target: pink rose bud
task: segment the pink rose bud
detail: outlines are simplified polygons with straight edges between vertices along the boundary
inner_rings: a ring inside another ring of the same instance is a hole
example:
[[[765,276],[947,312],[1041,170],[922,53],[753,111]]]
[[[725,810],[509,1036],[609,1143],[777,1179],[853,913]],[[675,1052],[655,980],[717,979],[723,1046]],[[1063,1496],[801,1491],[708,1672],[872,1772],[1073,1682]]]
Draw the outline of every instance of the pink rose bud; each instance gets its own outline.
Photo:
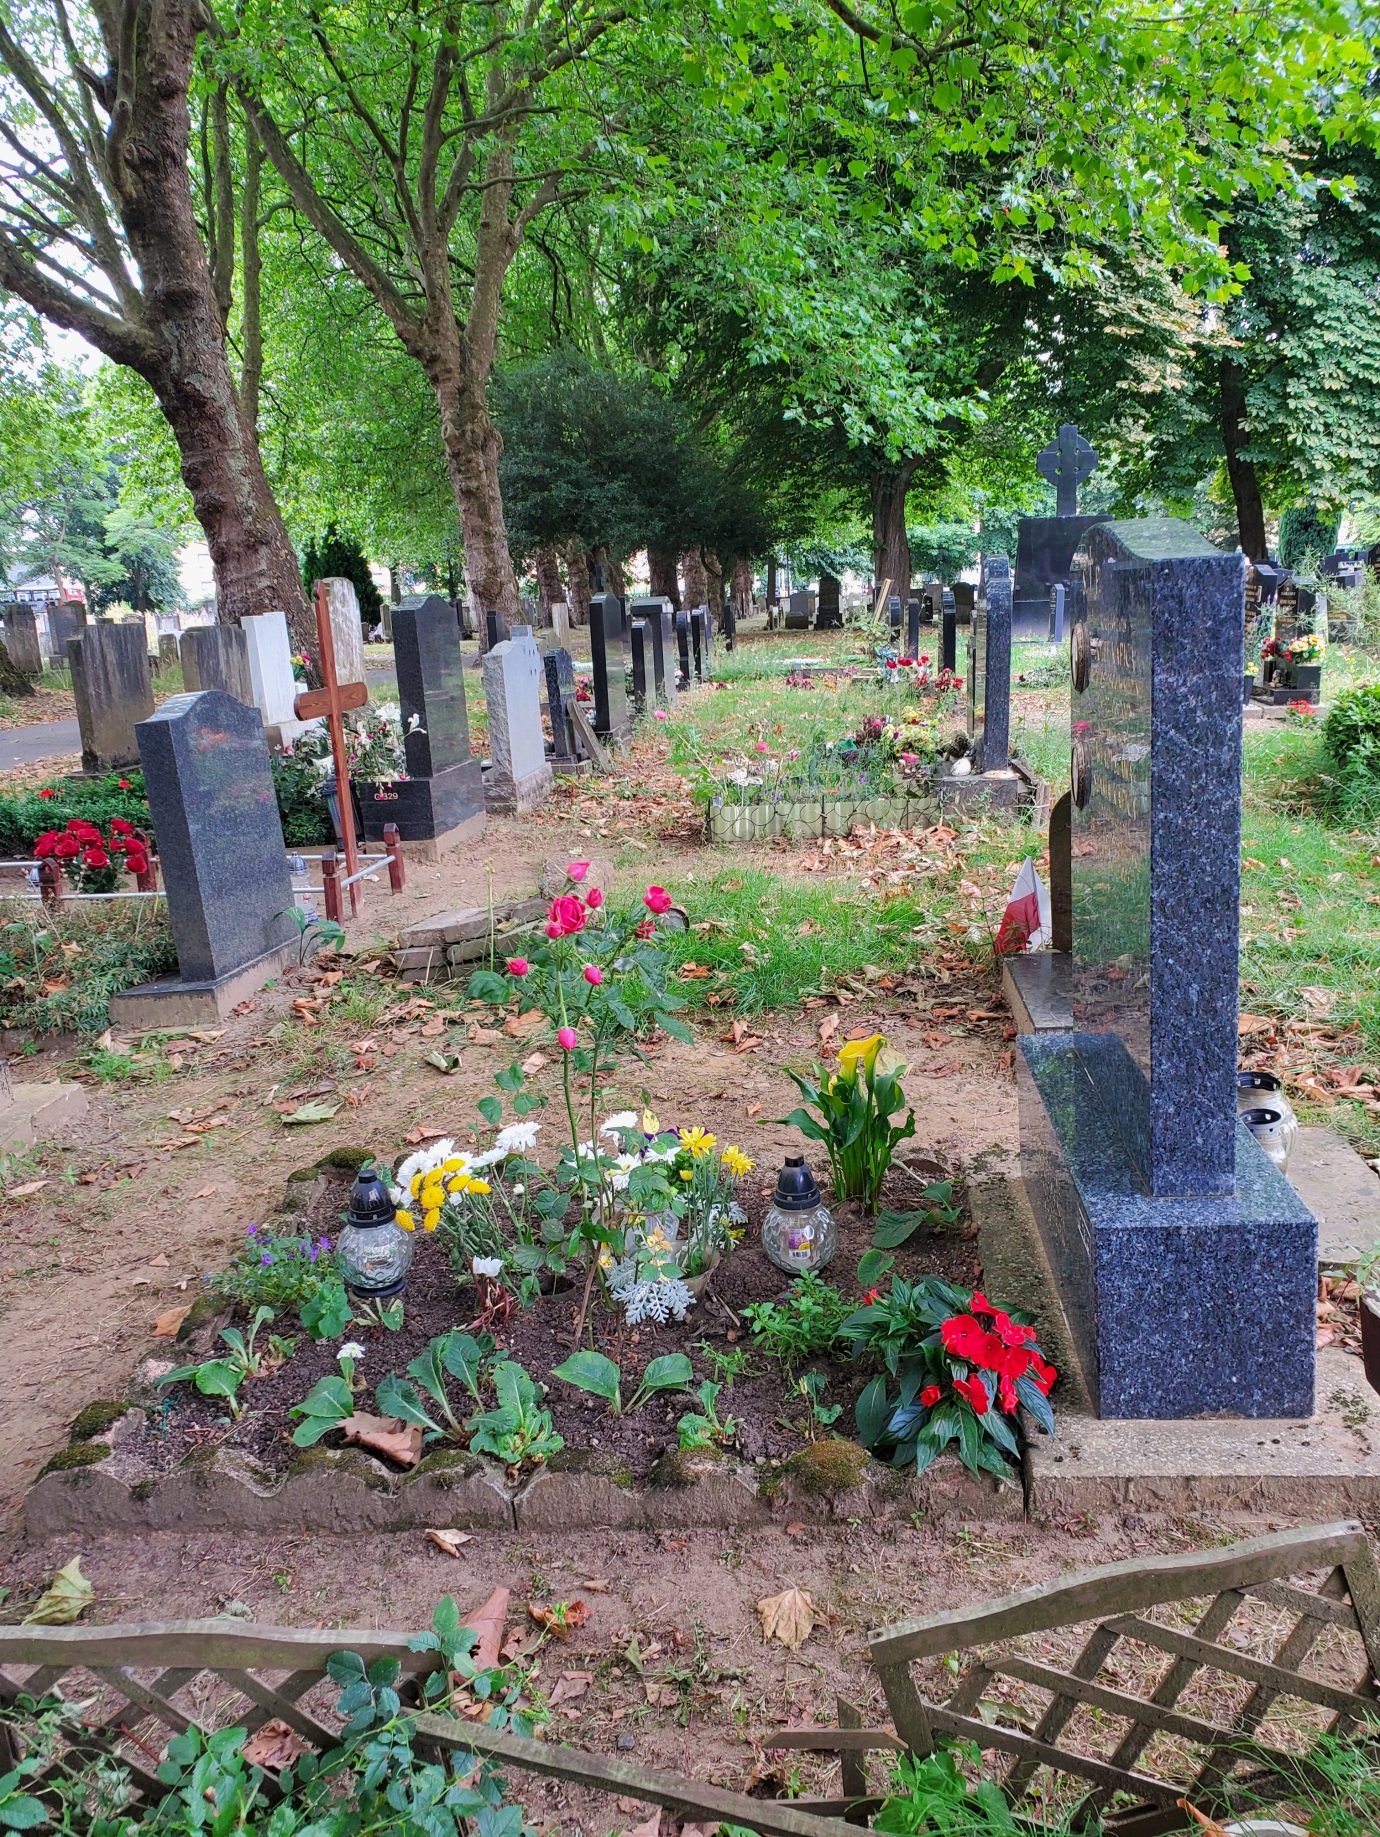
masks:
[[[661,886],[649,886],[644,896],[644,904],[651,913],[659,915],[668,911],[673,903],[670,894]]]
[[[590,861],[583,861],[570,864],[567,870],[568,877],[572,880],[578,882],[584,879],[590,867]]]
[[[766,742],[758,740],[755,744],[755,750],[760,754],[764,754],[769,750]]]
[[[514,957],[507,961],[507,969],[509,974],[515,977],[525,977],[529,972],[530,965],[526,959],[519,957]]]
[[[668,713],[664,710],[658,709],[654,711],[654,718],[663,722],[668,719]]]
[[[586,897],[586,903],[589,909],[596,910],[602,906],[604,897],[602,891],[597,887],[593,887]]]
[[[545,933],[548,938],[553,941],[558,940],[563,934],[562,928],[557,924],[549,921],[545,927]]]
[[[584,979],[592,986],[598,986],[602,983],[603,977],[602,969],[598,966],[593,964],[584,966],[583,973]]]
[[[577,1044],[577,1035],[574,1028],[566,1026],[559,1029],[557,1033],[557,1040],[562,1049],[567,1052],[573,1051]]]

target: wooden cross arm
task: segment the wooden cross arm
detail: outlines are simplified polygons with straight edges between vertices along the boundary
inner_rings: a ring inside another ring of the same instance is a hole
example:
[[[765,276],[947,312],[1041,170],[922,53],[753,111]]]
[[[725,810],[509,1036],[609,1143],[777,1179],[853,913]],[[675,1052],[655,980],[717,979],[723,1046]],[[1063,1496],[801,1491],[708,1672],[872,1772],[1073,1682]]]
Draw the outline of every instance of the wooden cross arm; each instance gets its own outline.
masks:
[[[324,688],[301,693],[294,700],[294,713],[297,719],[306,720],[329,716],[332,711],[332,692]],[[364,683],[353,683],[339,686],[335,694],[335,707],[344,712],[364,706],[368,701],[368,689]]]

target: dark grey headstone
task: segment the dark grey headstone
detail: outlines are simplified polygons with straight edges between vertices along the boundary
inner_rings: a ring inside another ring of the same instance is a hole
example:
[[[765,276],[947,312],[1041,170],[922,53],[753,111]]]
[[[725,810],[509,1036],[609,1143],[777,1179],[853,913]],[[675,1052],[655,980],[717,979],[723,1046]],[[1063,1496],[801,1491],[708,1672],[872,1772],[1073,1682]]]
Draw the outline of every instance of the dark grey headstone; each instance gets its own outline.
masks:
[[[1104,1417],[1304,1416],[1312,1412],[1316,1223],[1236,1117],[1243,558],[1216,550],[1185,523],[1149,519],[1092,526],[1080,551],[1071,643],[1074,682],[1071,862],[1075,1031],[1020,1040],[1022,1165],[1089,1380]]]
[[[222,981],[296,936],[288,911],[293,902],[282,831],[262,723],[257,710],[218,690],[175,696],[137,726],[137,740],[182,982],[199,983]],[[131,627],[142,643],[142,627]]]
[[[135,726],[153,713],[152,679],[143,620],[120,624],[102,621],[84,627],[66,644],[82,746],[83,770],[99,773],[139,762],[139,748]]]
[[[819,584],[815,622],[815,630],[840,629],[843,624],[841,605],[841,582],[831,575],[821,574]]]
[[[648,706],[649,677],[654,688],[654,676],[649,667],[651,650],[650,629],[648,623],[642,620],[631,620],[629,630],[630,638],[634,707],[637,714],[643,714]]]
[[[903,617],[901,597],[897,594],[891,594],[888,600],[888,618],[893,633],[898,633],[902,630]]]
[[[632,602],[631,612],[642,617],[649,627],[656,700],[660,706],[668,710],[674,706],[677,692],[677,671],[675,649],[675,624],[674,611],[669,600],[664,598]]]
[[[189,628],[182,636],[180,648],[184,685],[188,692],[220,690],[249,705],[254,703],[246,637],[241,627],[217,624]]]
[[[689,614],[682,609],[675,612],[674,616],[677,656],[680,679],[679,687],[689,688],[691,679]]]
[[[542,656],[548,713],[553,737],[553,760],[566,763],[576,761],[580,757],[571,709],[576,697],[576,687],[571,654],[567,648],[557,646]]]
[[[458,623],[452,603],[439,595],[405,597],[393,610],[394,654],[407,769],[410,778],[431,777],[456,766],[469,766],[472,758]]]
[[[983,557],[982,580],[970,634],[968,669],[968,730],[975,759],[975,769],[981,772],[1003,770],[1009,766],[1009,726],[1011,659],[1011,579],[1009,563],[1004,555]]]
[[[484,614],[484,621],[486,637],[486,650],[491,651],[500,643],[508,640],[511,634],[504,614],[500,611],[486,610]]]
[[[974,583],[969,582],[955,581],[951,589],[958,623],[964,625],[970,624],[975,602],[977,588]]]
[[[1066,599],[1066,588],[1063,582],[1057,582],[1049,590],[1049,614],[1048,637],[1052,643],[1063,644],[1065,635]]]
[[[943,610],[941,625],[941,647],[940,660],[941,668],[955,674],[957,649],[956,642],[957,615],[954,607],[948,607]]]
[[[809,595],[807,589],[795,589],[789,595],[784,616],[784,629],[804,630],[809,628],[811,615]]]
[[[1107,518],[1079,515],[1053,518],[1022,518],[1018,520],[1013,612],[1013,636],[1017,642],[1044,642],[1048,636],[1049,594],[1054,584],[1072,580],[1074,556],[1087,529]]]
[[[1049,883],[1051,910],[1051,946],[1054,951],[1070,955],[1073,949],[1071,834],[1071,794],[1067,791],[1053,803],[1050,813],[1048,835],[1049,859]]]
[[[912,597],[907,603],[907,623],[906,654],[912,658],[918,658],[920,645],[921,603],[920,598]]]
[[[725,605],[723,616],[723,634],[726,651],[732,652],[736,644],[736,627],[737,611],[731,599]]]
[[[51,602],[47,608],[50,648],[50,655],[57,664],[66,665],[68,660],[67,642],[83,630],[87,622],[85,605],[81,602],[75,601]]]
[[[33,606],[19,602],[12,602],[0,609],[3,613],[5,642],[11,662],[27,676],[36,677],[42,674],[44,665],[36,612]]]
[[[632,730],[626,690],[626,661],[623,636],[623,609],[619,596],[609,593],[598,593],[589,601],[589,618],[595,702],[594,728],[599,737],[624,738]]]

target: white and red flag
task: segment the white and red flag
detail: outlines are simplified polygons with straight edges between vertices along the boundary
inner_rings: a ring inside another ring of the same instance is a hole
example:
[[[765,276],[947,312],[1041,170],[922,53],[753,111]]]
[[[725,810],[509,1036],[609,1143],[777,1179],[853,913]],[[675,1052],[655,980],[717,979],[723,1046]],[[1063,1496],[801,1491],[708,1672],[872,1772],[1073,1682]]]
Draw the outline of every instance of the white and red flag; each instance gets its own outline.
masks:
[[[1048,943],[1053,928],[1049,892],[1038,875],[1031,859],[1027,857],[1020,868],[995,940],[995,950],[998,955],[1015,954],[1039,949]]]

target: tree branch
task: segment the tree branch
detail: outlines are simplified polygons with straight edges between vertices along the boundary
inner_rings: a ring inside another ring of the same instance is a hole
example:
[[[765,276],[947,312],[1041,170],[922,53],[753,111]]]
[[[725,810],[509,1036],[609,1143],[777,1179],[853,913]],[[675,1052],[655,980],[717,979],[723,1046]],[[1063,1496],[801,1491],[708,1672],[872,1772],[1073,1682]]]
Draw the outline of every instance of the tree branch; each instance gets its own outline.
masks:
[[[136,370],[150,380],[155,364],[155,347],[144,331],[83,300],[43,275],[23,254],[6,232],[0,228],[0,288],[16,294],[43,317],[77,333],[114,362]]]

